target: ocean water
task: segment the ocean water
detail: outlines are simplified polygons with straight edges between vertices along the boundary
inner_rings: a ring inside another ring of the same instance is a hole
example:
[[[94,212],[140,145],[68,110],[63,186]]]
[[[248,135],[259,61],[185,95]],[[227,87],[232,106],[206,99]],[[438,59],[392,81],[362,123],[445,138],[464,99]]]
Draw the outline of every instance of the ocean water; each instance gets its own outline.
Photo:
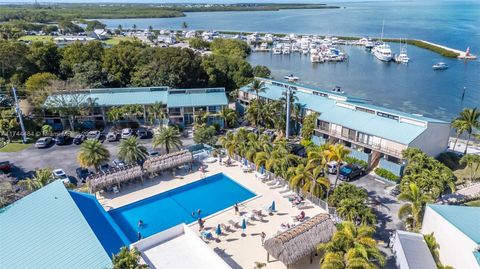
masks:
[[[249,12],[221,12],[187,13],[187,17],[177,18],[117,19],[101,20],[109,27],[115,28],[120,24],[125,28],[132,27],[135,23],[140,30],[151,26],[157,29],[178,29],[185,20],[191,29],[218,30],[229,30],[251,32],[261,32],[380,37],[383,20],[385,23],[384,37],[423,39],[465,51],[469,45],[472,53],[480,56],[480,0],[458,1],[433,0],[403,1],[330,2],[345,8],[318,10],[292,10]],[[325,88],[340,86],[349,94],[363,97],[370,100],[374,103],[414,113],[418,113],[450,121],[465,107],[480,106],[480,64],[479,60],[466,62],[454,59],[448,59],[426,50],[408,46],[408,52],[413,61],[407,66],[379,62],[359,47],[344,47],[350,58],[349,63],[324,64],[312,65],[308,58],[297,55],[283,56],[255,53],[248,58],[252,64],[263,64],[271,69],[275,77],[279,78],[292,73],[300,77],[302,83],[311,84]],[[439,61],[447,62],[451,68],[443,72],[433,72],[430,66]],[[398,44],[392,44],[393,52],[399,52]],[[468,88],[462,103],[461,96],[464,87]]]
[[[197,221],[197,216],[192,216],[192,212],[196,212],[201,208],[201,217],[203,218],[229,207],[249,199],[256,195],[240,185],[225,175],[220,173],[209,177],[139,201],[110,211],[109,213],[131,242],[138,241],[137,232],[140,232],[144,238],[182,223],[188,224]],[[138,227],[138,220],[143,220],[143,225]]]

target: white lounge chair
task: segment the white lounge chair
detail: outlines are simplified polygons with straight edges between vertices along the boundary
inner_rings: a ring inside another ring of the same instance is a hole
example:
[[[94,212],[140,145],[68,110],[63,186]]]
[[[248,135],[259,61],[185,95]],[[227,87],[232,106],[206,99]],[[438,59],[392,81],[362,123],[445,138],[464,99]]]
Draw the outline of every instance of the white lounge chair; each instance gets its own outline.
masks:
[[[278,180],[274,179],[276,180],[273,180],[269,182],[266,183],[266,185],[271,186],[276,185],[278,182]]]
[[[278,181],[277,182],[275,185],[268,187],[271,189],[275,189],[282,188],[284,186],[284,182]]]
[[[252,171],[250,170],[252,169],[248,166],[243,165],[242,168],[242,170],[244,173]]]
[[[310,208],[312,207],[311,203],[305,200],[306,201],[303,201],[300,203],[296,205],[297,209],[305,209]]]

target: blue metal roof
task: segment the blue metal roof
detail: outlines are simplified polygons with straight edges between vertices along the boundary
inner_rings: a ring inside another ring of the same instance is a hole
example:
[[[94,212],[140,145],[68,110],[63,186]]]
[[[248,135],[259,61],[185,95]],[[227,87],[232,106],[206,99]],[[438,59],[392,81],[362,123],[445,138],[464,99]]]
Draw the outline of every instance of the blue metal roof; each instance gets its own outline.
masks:
[[[0,213],[0,268],[43,268],[47,269],[62,268],[78,269],[89,268],[112,268],[111,257],[107,253],[82,213],[61,181],[55,181],[3,209]]]
[[[431,208],[454,226],[463,233],[474,241],[475,243],[480,244],[480,207],[459,206],[447,205],[428,204],[427,206]]]
[[[421,126],[410,124],[387,118],[378,116],[374,114],[339,106],[334,99],[329,98],[299,91],[296,91],[295,94],[298,98],[298,103],[302,104],[306,108],[320,113],[319,119],[328,122],[340,125],[368,134],[383,138],[403,144],[408,145],[417,137],[427,129]],[[283,97],[282,93],[286,88],[279,86],[265,83],[266,91],[259,94],[263,97],[277,100]],[[357,105],[364,106],[364,103],[360,103],[345,101],[341,101],[348,105]],[[248,92],[248,86],[244,86],[240,89]],[[341,96],[336,94],[334,96]]]
[[[160,102],[170,107],[205,106],[211,106],[228,105],[228,100],[224,88],[188,89],[170,89],[167,87],[143,87],[138,88],[116,88],[94,89],[84,91],[73,94],[65,94],[60,98],[53,96],[49,96],[45,102],[45,106],[56,106],[58,102],[55,98],[62,100],[62,103],[71,99],[77,102],[85,101],[89,98],[96,101],[97,106],[110,106],[131,105],[135,104],[144,105],[152,104],[156,102]]]

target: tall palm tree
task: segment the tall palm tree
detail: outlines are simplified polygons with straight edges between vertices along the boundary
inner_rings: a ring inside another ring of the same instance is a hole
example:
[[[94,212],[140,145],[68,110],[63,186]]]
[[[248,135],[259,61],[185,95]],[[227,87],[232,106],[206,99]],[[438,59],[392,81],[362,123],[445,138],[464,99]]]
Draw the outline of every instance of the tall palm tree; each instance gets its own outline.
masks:
[[[458,118],[456,119],[463,121],[467,128],[466,130],[468,134],[467,144],[466,145],[465,149],[464,154],[466,154],[468,147],[469,142],[471,138],[471,136],[475,129],[479,129],[480,127],[480,119],[479,121],[480,115],[480,111],[476,108],[470,109],[472,108],[465,108],[460,114]]]
[[[153,114],[154,118],[155,121],[159,119],[163,119],[166,115],[164,109],[164,104],[161,102],[155,102],[155,103],[149,106],[149,112]]]
[[[122,140],[119,146],[119,152],[118,154],[119,158],[127,163],[138,163],[146,159],[147,157],[147,149],[143,144],[139,143],[139,139],[136,137],[131,136],[128,139]]]
[[[141,264],[140,261],[140,252],[135,248],[130,249],[127,247],[122,247],[119,253],[115,255],[113,255],[112,261],[113,265],[113,269],[143,269],[150,268],[145,264]]]
[[[294,175],[290,179],[290,186],[294,189],[301,189],[303,193],[307,193],[314,196],[318,197],[322,197],[325,192],[330,186],[330,182],[325,178],[320,176],[321,168],[317,168],[309,171],[309,167],[305,167],[302,163],[295,168]]]
[[[250,84],[249,89],[251,91],[255,92],[256,97],[258,100],[259,96],[259,93],[262,93],[266,91],[265,83],[262,81],[258,79],[254,79],[252,83]]]
[[[225,128],[234,127],[238,116],[237,115],[236,111],[230,108],[225,107],[219,112],[218,116],[223,119],[223,120],[225,124]]]
[[[400,218],[408,217],[407,221],[411,222],[413,230],[418,230],[421,224],[421,219],[425,204],[432,201],[431,197],[428,195],[423,193],[417,185],[416,183],[410,183],[407,190],[401,192],[398,197],[399,200],[406,201],[407,203],[401,206],[398,214]]]
[[[164,147],[168,155],[169,152],[170,154],[170,150],[174,148],[180,149],[183,143],[182,143],[178,129],[171,126],[167,126],[169,127],[161,128],[159,132],[154,135],[152,142],[153,147],[155,148],[160,147]]]
[[[346,149],[343,144],[337,144],[333,145],[330,145],[328,149],[327,150],[327,159],[329,162],[332,161],[336,161],[338,165],[337,166],[336,177],[334,185],[334,188],[336,188],[338,181],[341,163],[344,162],[345,158],[350,152],[350,150]]]
[[[319,244],[317,248],[323,255],[320,262],[320,266],[322,269],[365,268],[376,268],[385,264],[385,258],[377,247],[377,243],[372,237],[375,231],[374,227],[363,225],[359,227],[355,226],[352,222],[347,221],[338,225],[338,229],[331,239],[328,243]]]
[[[369,207],[365,205],[365,200],[360,198],[356,198],[354,199],[345,199],[341,200],[336,209],[337,212],[340,217],[345,220],[354,222],[359,218],[363,225],[373,225],[376,221],[376,216]]]
[[[452,128],[454,128],[456,132],[456,136],[453,147],[453,150],[455,150],[458,139],[460,135],[468,130],[468,127],[465,121],[458,119],[456,119],[452,121]]]
[[[245,114],[245,118],[255,125],[257,128],[259,125],[259,123],[263,116],[263,108],[261,102],[257,99],[251,101],[249,106],[247,108]]]
[[[476,174],[479,170],[480,166],[480,155],[472,154],[466,154],[460,159],[460,163],[465,165],[469,168],[470,172],[470,180],[474,180],[476,178]]]
[[[77,159],[82,167],[94,167],[97,172],[101,164],[108,161],[110,157],[110,152],[106,148],[99,140],[93,139],[89,139],[82,144],[80,151],[77,157]]]
[[[33,178],[29,178],[19,181],[18,184],[26,190],[29,191],[33,191],[41,188],[46,185],[55,180],[55,179],[52,174],[52,170],[48,168],[44,168],[46,169],[39,169],[35,171],[35,176],[34,174]]]

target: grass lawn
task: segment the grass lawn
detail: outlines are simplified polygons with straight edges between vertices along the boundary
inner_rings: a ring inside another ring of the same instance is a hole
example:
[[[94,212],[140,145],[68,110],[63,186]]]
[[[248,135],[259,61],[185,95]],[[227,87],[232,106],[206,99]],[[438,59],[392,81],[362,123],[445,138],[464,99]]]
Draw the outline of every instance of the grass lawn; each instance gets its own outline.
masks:
[[[0,147],[0,152],[18,152],[23,150],[31,146],[33,144],[24,144],[20,142],[11,142],[5,146],[1,148]]]
[[[470,170],[468,167],[464,167],[453,171],[454,174],[457,179],[457,183],[461,183],[465,181],[466,180],[470,179]]]
[[[23,36],[18,40],[25,41],[33,42],[38,41],[45,42],[49,41],[53,41],[53,37],[52,36],[48,36],[32,35],[26,35],[28,36]]]
[[[472,201],[465,203],[465,205],[470,206],[476,207],[480,207],[480,200],[476,200]]]
[[[121,41],[133,41],[134,39],[134,37],[116,36],[111,38],[110,38],[104,41],[103,42],[108,45],[112,46],[117,44]]]

